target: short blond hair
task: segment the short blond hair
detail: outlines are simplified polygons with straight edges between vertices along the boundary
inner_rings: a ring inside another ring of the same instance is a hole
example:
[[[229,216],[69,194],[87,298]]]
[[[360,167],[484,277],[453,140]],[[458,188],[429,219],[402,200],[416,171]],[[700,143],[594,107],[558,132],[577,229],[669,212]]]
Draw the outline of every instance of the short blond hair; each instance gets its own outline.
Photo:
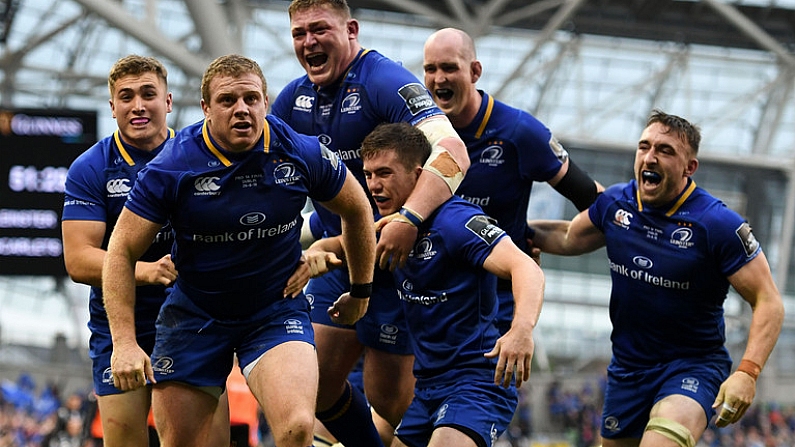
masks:
[[[111,97],[114,96],[116,84],[118,80],[124,77],[132,75],[138,75],[146,73],[155,73],[167,88],[168,84],[167,79],[167,70],[163,64],[158,60],[152,57],[142,56],[133,54],[121,58],[115,62],[110,71],[108,78],[108,86]]]
[[[347,19],[351,18],[351,12],[346,0],[293,0],[288,8],[289,17],[292,18],[293,14],[299,11],[307,10],[316,7],[326,7],[341,14],[343,18]]]
[[[202,98],[205,103],[210,103],[211,99],[210,88],[210,84],[212,80],[219,76],[223,76],[238,77],[245,74],[252,73],[259,77],[262,83],[262,91],[263,95],[267,96],[267,83],[260,67],[256,61],[241,55],[234,54],[217,57],[206,69],[201,82],[201,90]]]

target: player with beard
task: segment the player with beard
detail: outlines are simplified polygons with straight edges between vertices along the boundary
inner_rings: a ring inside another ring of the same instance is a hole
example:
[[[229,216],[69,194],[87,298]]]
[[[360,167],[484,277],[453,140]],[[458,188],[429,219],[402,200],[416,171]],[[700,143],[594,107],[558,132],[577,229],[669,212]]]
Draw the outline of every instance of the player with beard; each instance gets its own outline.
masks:
[[[531,221],[533,244],[545,252],[574,256],[606,246],[613,285],[610,300],[613,358],[609,366],[601,433],[604,447],[634,447],[640,444],[676,447],[693,447],[716,412],[718,428],[739,421],[754,400],[757,379],[775,345],[782,326],[784,311],[781,297],[772,277],[768,262],[747,221],[704,190],[691,178],[698,168],[699,129],[685,119],[656,110],[650,116],[638,143],[634,164],[635,180],[607,188],[589,209],[578,214],[572,221]],[[730,284],[753,309],[746,350],[732,374],[732,361],[725,347],[724,303]]]

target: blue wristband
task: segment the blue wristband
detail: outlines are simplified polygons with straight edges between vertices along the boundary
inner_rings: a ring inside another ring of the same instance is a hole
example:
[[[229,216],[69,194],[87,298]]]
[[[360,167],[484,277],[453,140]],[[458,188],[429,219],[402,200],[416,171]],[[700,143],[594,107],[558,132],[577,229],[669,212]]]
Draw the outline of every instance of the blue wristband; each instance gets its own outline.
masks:
[[[398,213],[402,216],[406,218],[413,226],[418,227],[423,221],[422,217],[415,212],[405,207],[401,207]]]

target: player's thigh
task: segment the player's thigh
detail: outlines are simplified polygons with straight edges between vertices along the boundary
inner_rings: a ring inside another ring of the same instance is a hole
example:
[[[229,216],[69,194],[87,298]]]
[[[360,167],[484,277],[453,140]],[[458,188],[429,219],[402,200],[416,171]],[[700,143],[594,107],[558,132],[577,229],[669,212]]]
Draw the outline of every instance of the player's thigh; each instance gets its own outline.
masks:
[[[681,394],[674,394],[665,397],[656,403],[653,407],[650,413],[650,419],[657,418],[662,418],[682,425],[688,431],[695,441],[700,438],[707,426],[707,422],[705,413],[699,402],[692,398]],[[642,446],[661,446],[668,445],[675,447],[679,445],[657,431],[647,430],[644,434],[640,444]]]
[[[474,440],[471,437],[456,429],[451,427],[439,427],[434,430],[428,445],[428,447],[446,447],[450,446],[463,447],[478,447]]]
[[[206,443],[211,442],[210,432],[213,428],[213,421],[219,402],[218,398],[199,388],[179,382],[168,381],[156,384],[153,388],[152,395],[152,405],[155,421],[162,445],[170,447],[195,446],[197,440],[202,440]]]
[[[393,426],[398,423],[402,414],[410,403],[414,393],[415,379],[413,373],[414,356],[395,354],[375,349],[367,348],[364,358],[364,386],[368,400],[380,415],[388,420]]]
[[[110,394],[97,397],[103,432],[104,445],[108,447],[123,446],[133,446],[148,447],[148,430],[147,421],[150,405],[150,387],[144,387],[136,390],[118,394]]]
[[[311,433],[314,424],[315,402],[317,393],[318,373],[316,353],[312,345],[301,341],[289,341],[278,345],[264,353],[247,378],[250,389],[260,404],[271,427],[275,434],[288,427],[298,427]]]

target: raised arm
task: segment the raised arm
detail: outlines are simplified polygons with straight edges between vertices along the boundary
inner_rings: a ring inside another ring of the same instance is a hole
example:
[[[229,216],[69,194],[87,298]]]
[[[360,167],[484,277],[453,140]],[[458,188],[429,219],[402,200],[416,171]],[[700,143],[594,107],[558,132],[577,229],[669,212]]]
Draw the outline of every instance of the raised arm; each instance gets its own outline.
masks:
[[[544,252],[561,255],[578,255],[593,251],[605,245],[605,235],[591,222],[587,209],[576,215],[572,221],[556,220],[535,220],[527,222],[532,234],[531,238],[533,246]]]
[[[161,225],[138,216],[125,208],[120,215],[110,239],[102,270],[102,279],[104,302],[110,327],[113,344],[111,364],[115,386],[124,391],[138,388],[146,385],[146,378],[154,382],[154,377],[149,357],[137,344],[135,326],[135,263],[152,243]]]
[[[360,184],[349,174],[339,194],[333,199],[321,204],[333,212],[340,215],[342,222],[342,248],[346,255],[352,288],[353,298],[350,293],[344,294],[329,311],[333,320],[339,324],[352,324],[363,316],[367,309],[370,293],[366,289],[372,285],[376,242],[373,224],[373,212],[366,195]]]
[[[725,404],[736,412],[718,410],[719,417],[715,424],[722,427],[739,420],[753,401],[756,390],[756,379],[764,366],[777,341],[784,319],[784,309],[781,296],[773,280],[767,260],[763,252],[728,278],[729,282],[752,308],[752,316],[746,348],[737,370],[722,384],[713,407],[717,408]]]
[[[519,388],[523,382],[529,380],[531,369],[531,362],[534,350],[533,330],[537,323],[542,308],[545,281],[543,273],[538,264],[516,246],[509,237],[503,237],[497,244],[484,262],[485,269],[501,278],[511,280],[515,308],[510,330],[498,340],[494,348],[485,356],[490,357],[499,356],[494,378],[496,385],[509,386],[512,376],[516,374],[516,384]]]

